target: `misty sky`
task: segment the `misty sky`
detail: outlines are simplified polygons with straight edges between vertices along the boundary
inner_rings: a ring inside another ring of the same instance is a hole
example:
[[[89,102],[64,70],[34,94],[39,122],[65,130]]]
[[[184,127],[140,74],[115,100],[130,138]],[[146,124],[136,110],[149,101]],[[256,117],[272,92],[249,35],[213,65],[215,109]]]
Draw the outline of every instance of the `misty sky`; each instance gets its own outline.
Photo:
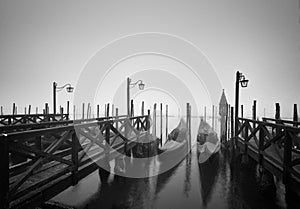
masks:
[[[199,62],[206,58],[220,82],[221,87],[217,89],[220,97],[224,87],[229,103],[234,104],[234,82],[236,69],[242,71],[250,81],[248,89],[241,89],[240,103],[245,104],[246,114],[251,108],[253,98],[258,101],[258,114],[262,115],[264,107],[268,115],[273,116],[275,102],[281,102],[282,115],[291,116],[293,103],[300,104],[299,88],[300,68],[300,8],[298,0],[260,0],[244,1],[238,0],[216,1],[78,1],[61,1],[20,0],[8,1],[0,0],[0,91],[1,103],[5,112],[9,112],[14,101],[23,112],[24,106],[32,105],[41,107],[48,101],[52,109],[52,82],[56,81],[60,85],[71,83],[77,91],[82,84],[78,84],[85,68],[95,63],[104,63],[114,69],[135,69],[135,71],[126,70],[109,76],[118,77],[113,93],[105,86],[98,85],[98,90],[105,87],[105,91],[96,92],[91,102],[102,101],[100,97],[107,98],[108,102],[114,101],[121,104],[125,97],[125,90],[121,90],[127,76],[137,79],[148,79],[146,86],[156,92],[159,87],[169,92],[177,86],[190,92],[192,96],[187,100],[202,109],[199,104],[203,98],[203,105],[209,105],[216,102],[205,93],[212,81],[204,80],[199,89],[199,94],[195,95],[198,83],[188,83],[194,78],[184,78],[181,83],[176,80],[184,68],[175,69],[178,62],[169,63],[170,59],[166,58],[152,66],[148,62],[154,57],[142,56],[143,62],[135,58],[112,67],[121,56],[129,56],[122,48],[118,53],[119,58],[113,50],[106,60],[95,60],[101,57],[97,52],[109,43],[126,36],[148,32],[174,35],[195,45],[202,53],[181,55],[179,46],[175,56],[182,56],[188,65],[195,66],[192,61]],[[103,77],[110,67],[100,68],[93,76],[95,81],[105,83]],[[58,104],[65,104],[67,100],[73,100],[74,94],[58,92]],[[208,74],[204,64],[194,68],[202,77]],[[128,46],[128,53],[142,47],[136,43]],[[152,39],[145,48],[157,45],[157,39]],[[161,75],[169,71],[166,87]],[[131,93],[138,99],[144,95],[135,91]],[[151,102],[151,95],[147,90],[144,96]],[[176,91],[174,96],[178,99],[185,96]],[[171,97],[167,97],[166,101],[175,104]],[[150,82],[158,78],[160,83]],[[147,76],[141,72],[149,70]],[[125,44],[121,40],[118,44]]]

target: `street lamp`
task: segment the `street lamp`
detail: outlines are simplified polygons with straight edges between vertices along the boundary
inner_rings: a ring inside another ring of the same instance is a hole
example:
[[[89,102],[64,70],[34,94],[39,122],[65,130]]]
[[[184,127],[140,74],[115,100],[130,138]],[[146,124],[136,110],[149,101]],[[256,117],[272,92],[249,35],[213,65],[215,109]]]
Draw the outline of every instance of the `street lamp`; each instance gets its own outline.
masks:
[[[238,137],[238,133],[237,135],[238,129],[238,118],[239,100],[239,87],[240,83],[242,87],[243,88],[247,87],[249,80],[245,79],[245,77],[241,72],[237,71],[236,74],[236,78],[235,95],[235,144],[237,147]]]
[[[143,90],[145,86],[145,85],[142,80],[139,80],[134,83],[131,83],[131,80],[128,76],[127,81],[127,115],[130,116],[131,116],[130,105],[130,89],[134,87],[138,84],[139,88],[139,90]]]
[[[70,85],[72,84],[66,84],[60,87],[58,87],[56,82],[53,82],[53,113],[56,114],[56,92],[58,92],[64,89],[65,88],[67,89],[65,90],[69,93],[72,93],[74,89],[75,88]]]

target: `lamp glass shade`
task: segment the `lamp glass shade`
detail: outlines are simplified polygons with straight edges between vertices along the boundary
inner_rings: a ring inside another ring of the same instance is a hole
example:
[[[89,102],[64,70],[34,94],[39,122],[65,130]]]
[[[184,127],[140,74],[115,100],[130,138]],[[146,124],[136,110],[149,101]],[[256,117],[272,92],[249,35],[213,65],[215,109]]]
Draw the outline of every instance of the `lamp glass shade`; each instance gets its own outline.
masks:
[[[141,83],[139,85],[139,89],[142,90],[144,89],[145,84]]]
[[[66,88],[66,89],[68,93],[72,93],[74,89],[74,87],[70,86]]]
[[[249,80],[244,79],[239,82],[241,82],[241,86],[244,88],[247,87]]]

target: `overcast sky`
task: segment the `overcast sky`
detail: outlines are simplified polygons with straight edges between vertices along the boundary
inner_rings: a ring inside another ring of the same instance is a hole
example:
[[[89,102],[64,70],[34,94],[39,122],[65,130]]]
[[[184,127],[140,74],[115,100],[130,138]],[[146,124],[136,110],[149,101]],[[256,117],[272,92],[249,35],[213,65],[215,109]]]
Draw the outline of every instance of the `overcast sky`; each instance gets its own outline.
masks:
[[[299,88],[300,68],[300,8],[298,0],[260,0],[244,1],[238,0],[216,1],[74,1],[52,1],[28,0],[8,1],[0,0],[0,67],[1,71],[0,88],[1,105],[5,107],[5,112],[9,112],[14,101],[23,112],[24,106],[32,105],[42,107],[45,102],[49,102],[52,107],[52,82],[56,81],[60,85],[71,83],[75,88],[83,72],[90,62],[100,57],[99,50],[116,40],[120,40],[119,44],[122,44],[123,37],[150,32],[160,34],[167,34],[178,37],[178,42],[169,47],[175,46],[180,43],[196,47],[200,54],[182,56],[184,63],[191,66],[201,75],[206,75],[208,71],[214,71],[220,82],[219,97],[223,87],[230,103],[234,104],[234,82],[236,69],[242,71],[250,81],[248,88],[241,90],[240,103],[245,104],[246,112],[251,109],[252,99],[258,100],[258,112],[261,116],[265,107],[268,115],[273,115],[275,103],[280,101],[283,115],[291,116],[293,103],[300,104]],[[148,80],[146,86],[156,92],[157,88],[164,88],[163,84],[151,84],[151,80],[156,79],[159,74],[158,70],[163,68],[162,74],[168,72],[173,80],[168,81],[170,90],[175,84],[180,72],[175,72],[174,67],[178,63],[174,58],[171,64],[167,65],[172,59],[168,58],[156,63],[154,71],[158,74],[152,77],[147,76]],[[199,104],[201,96],[204,101],[202,105],[207,105],[214,102],[213,96],[205,94],[206,90],[210,91],[208,87],[212,81],[200,76],[199,80],[204,79],[199,95],[195,96],[196,83],[188,83],[189,77],[182,79],[182,88],[187,87],[195,101],[189,100],[202,110]],[[100,91],[101,96],[108,94],[119,95],[126,92],[120,91],[120,86],[124,85],[126,77],[131,76],[136,79],[143,78],[143,73],[136,71],[125,71],[112,93],[105,85],[106,91]],[[74,95],[58,92],[58,104],[65,104],[65,100],[73,100]],[[93,75],[97,81],[102,82],[104,73],[109,71],[109,66]],[[110,67],[116,69],[129,65],[115,60]],[[210,64],[210,68],[205,64],[197,66],[190,62],[205,60]],[[127,46],[129,52],[139,48],[138,42]],[[144,64],[133,64],[142,71],[150,66]],[[147,44],[155,45],[159,39],[154,39]],[[179,94],[173,93],[177,100],[183,97]],[[95,97],[93,102],[99,100],[99,91]],[[145,91],[145,97],[149,98],[150,103],[149,91]],[[128,54],[119,52],[120,56],[131,56]],[[144,60],[151,60],[150,56],[143,56]],[[178,47],[178,58],[183,47]],[[113,98],[107,97],[107,102],[111,102]],[[142,98],[142,93],[138,93],[138,98]],[[158,53],[163,49],[156,48]],[[116,78],[119,74],[111,74]],[[98,91],[102,86],[98,84]],[[115,56],[110,53],[106,56]],[[139,58],[133,57],[131,61]]]

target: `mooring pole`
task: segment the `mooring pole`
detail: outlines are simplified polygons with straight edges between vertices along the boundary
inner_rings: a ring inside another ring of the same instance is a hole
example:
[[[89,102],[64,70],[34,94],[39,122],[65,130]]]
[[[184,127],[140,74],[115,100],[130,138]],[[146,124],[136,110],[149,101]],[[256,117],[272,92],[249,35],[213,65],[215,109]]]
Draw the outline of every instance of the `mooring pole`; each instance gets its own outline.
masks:
[[[212,105],[212,128],[214,131],[214,111],[215,113],[214,109],[214,105]]]
[[[156,103],[154,104],[153,117],[153,124],[152,131],[156,141]]]
[[[73,120],[77,119],[76,118],[75,113],[76,115],[76,108],[74,104],[73,106]]]
[[[129,116],[134,117],[134,103],[132,98],[131,103],[131,113],[130,111],[131,115]]]
[[[206,123],[206,105],[204,108],[204,120]]]
[[[82,120],[84,120],[84,115],[85,103],[82,103]]]
[[[162,147],[162,134],[163,136],[162,132],[163,118],[163,114],[162,110],[163,112],[162,107],[162,103],[160,103],[160,144]]]
[[[235,137],[234,141],[235,141],[234,145],[237,146],[238,138],[238,121],[239,123],[238,118],[239,101],[239,87],[240,73],[238,70],[236,73],[235,91],[235,126],[234,131]]]
[[[168,138],[168,105],[166,105],[166,141]]]
[[[67,101],[67,118],[65,119],[69,120],[69,116],[70,112],[69,111],[69,101]]]
[[[297,104],[294,104],[293,115],[293,120],[294,122],[298,122],[298,115],[297,108]],[[294,127],[298,127],[297,124],[294,124]]]
[[[232,148],[234,148],[234,133],[235,135],[234,130],[234,107],[231,107],[231,143],[232,141],[231,145],[232,143]]]

